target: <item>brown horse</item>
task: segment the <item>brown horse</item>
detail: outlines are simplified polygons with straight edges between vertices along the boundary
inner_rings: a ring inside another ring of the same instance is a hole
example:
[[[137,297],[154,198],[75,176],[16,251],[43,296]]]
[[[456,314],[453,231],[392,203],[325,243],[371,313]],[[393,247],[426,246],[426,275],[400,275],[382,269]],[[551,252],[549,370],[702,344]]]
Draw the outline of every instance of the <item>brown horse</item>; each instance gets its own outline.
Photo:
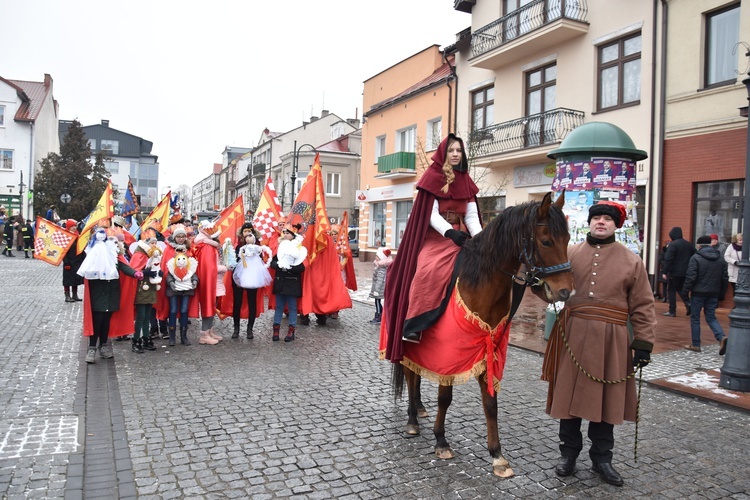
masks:
[[[438,382],[438,410],[433,429],[436,438],[435,453],[439,459],[453,458],[454,454],[445,436],[445,417],[452,400],[452,385],[465,382],[468,375],[476,377],[479,383],[487,427],[488,450],[493,459],[493,473],[504,478],[515,475],[507,460],[502,456],[498,432],[496,392],[499,388],[506,354],[509,321],[526,286],[547,303],[567,300],[573,293],[574,284],[567,253],[569,238],[567,223],[562,210],[565,196],[561,196],[553,203],[549,192],[541,202],[531,202],[507,208],[480,233],[466,242],[458,258],[454,274],[457,278],[453,294],[461,308],[451,316],[445,313],[422,337],[422,343],[406,345],[403,363],[393,365],[393,385],[397,398],[401,393],[405,374],[409,398],[407,435],[419,435],[418,417],[427,416],[421,401],[420,387],[421,375]],[[471,345],[475,357],[467,362],[473,367],[459,375],[448,373],[437,373],[429,367],[430,358],[436,356],[434,342],[441,342],[438,328],[456,338],[446,343]],[[479,332],[470,333],[468,322],[479,325]],[[468,334],[480,339],[469,342],[464,339]]]

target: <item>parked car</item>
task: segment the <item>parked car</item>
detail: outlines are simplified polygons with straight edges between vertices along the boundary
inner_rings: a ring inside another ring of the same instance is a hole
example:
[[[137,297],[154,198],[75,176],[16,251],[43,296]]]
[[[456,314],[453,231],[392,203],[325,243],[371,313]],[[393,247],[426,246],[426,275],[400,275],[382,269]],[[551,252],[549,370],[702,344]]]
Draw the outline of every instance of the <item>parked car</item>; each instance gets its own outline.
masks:
[[[359,251],[358,240],[356,239],[352,239],[350,240],[349,241],[349,246],[351,250],[353,258],[354,257],[358,257],[359,255]]]

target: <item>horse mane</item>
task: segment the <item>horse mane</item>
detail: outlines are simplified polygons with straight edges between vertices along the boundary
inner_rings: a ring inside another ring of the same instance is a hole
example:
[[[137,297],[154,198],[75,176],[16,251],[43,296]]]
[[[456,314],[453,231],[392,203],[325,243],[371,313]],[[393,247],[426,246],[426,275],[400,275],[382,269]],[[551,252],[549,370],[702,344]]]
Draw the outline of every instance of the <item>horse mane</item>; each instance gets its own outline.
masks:
[[[533,235],[541,202],[531,201],[504,209],[502,213],[496,217],[476,236],[468,240],[463,247],[463,256],[459,277],[464,284],[473,287],[486,283],[508,262],[519,262],[519,257]],[[550,204],[547,222],[552,239],[562,239],[568,232],[567,221],[561,209],[554,204]]]

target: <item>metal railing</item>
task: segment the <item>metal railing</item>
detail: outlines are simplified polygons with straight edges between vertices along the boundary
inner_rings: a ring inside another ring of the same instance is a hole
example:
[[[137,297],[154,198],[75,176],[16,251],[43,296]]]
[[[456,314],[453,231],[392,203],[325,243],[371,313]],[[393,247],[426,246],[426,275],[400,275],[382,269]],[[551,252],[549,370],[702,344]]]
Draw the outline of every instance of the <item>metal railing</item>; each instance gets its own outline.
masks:
[[[416,160],[416,154],[412,152],[397,152],[392,154],[380,156],[377,161],[378,167],[378,173],[388,173],[394,170],[399,169],[415,170]]]
[[[588,10],[586,0],[535,0],[487,25],[474,32],[471,39],[471,57],[479,56],[515,39],[561,18],[571,19],[577,21],[585,21]]]
[[[546,112],[527,116],[474,131],[470,134],[470,142],[469,149],[473,156],[482,156],[540,146],[546,144],[561,142],[567,135],[571,131],[584,123],[585,112],[562,108],[557,108]]]

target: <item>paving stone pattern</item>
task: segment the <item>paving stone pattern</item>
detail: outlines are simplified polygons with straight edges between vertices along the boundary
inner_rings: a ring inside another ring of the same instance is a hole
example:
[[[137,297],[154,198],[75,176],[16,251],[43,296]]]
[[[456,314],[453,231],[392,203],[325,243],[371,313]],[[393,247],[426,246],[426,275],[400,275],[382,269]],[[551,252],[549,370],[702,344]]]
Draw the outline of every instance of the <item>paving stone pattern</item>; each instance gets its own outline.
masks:
[[[574,476],[558,479],[553,470],[558,457],[557,423],[544,414],[546,383],[540,381],[541,357],[535,353],[511,347],[500,397],[500,432],[504,453],[517,475],[505,481],[492,476],[479,391],[475,382],[456,387],[445,430],[457,456],[447,462],[434,458],[431,428],[436,409],[436,386],[425,381],[422,394],[431,416],[422,421],[422,435],[408,439],[403,433],[406,420],[405,400],[395,402],[389,388],[389,364],[377,360],[378,327],[367,323],[372,316],[372,305],[358,303],[325,326],[300,326],[294,343],[271,342],[271,313],[265,313],[256,323],[254,340],[230,340],[231,320],[216,323],[226,339],[216,346],[198,346],[195,320],[190,332],[194,345],[169,347],[161,340],[156,352],[131,353],[127,342],[115,342],[115,362],[98,361],[94,366],[81,365],[80,306],[63,303],[59,286],[60,270],[37,262],[10,263],[0,260],[10,311],[19,311],[0,330],[3,361],[0,372],[3,402],[2,429],[10,429],[15,421],[77,417],[82,422],[77,452],[44,452],[0,460],[0,495],[9,498],[256,498],[565,498],[749,498],[750,478],[747,451],[750,447],[750,415],[654,388],[644,381],[638,439],[638,462],[633,461],[636,424],[617,425],[614,465],[626,480],[623,489],[604,484],[591,470],[586,452],[582,453]],[[50,391],[28,378],[46,378],[58,389]],[[103,436],[102,421],[111,418],[110,436]],[[54,340],[38,326],[42,322],[48,331],[58,324]],[[89,449],[96,437],[102,438],[101,450]],[[665,360],[678,374],[680,360]],[[101,478],[100,489],[90,485],[94,478]],[[38,354],[57,345],[58,353]],[[90,469],[94,463],[106,464],[102,469]],[[66,380],[65,388],[51,373]],[[33,269],[33,286],[26,281]]]

